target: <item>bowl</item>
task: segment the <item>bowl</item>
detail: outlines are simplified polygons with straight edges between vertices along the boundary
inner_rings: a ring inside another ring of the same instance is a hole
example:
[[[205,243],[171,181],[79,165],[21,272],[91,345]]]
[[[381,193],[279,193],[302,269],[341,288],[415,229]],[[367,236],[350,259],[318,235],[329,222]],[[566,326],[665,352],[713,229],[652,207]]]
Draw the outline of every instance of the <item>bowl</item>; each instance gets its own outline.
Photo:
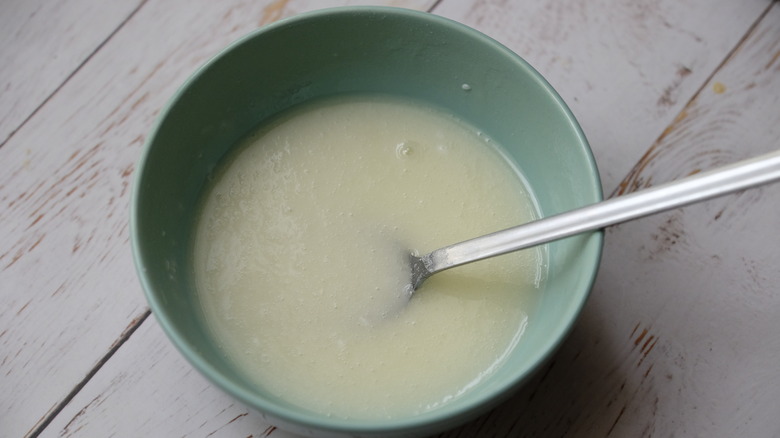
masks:
[[[537,309],[531,315],[523,338],[493,375],[461,397],[425,413],[404,418],[364,421],[333,418],[302,410],[249,385],[226,360],[204,324],[195,294],[190,256],[199,200],[216,165],[254,127],[295,105],[324,96],[365,92],[407,96],[445,109],[491,136],[525,176],[543,217],[602,200],[600,180],[588,143],[570,110],[542,76],[518,56],[489,37],[456,22],[426,13],[394,8],[354,7],[314,11],[268,25],[232,44],[193,74],[170,100],[148,136],[135,176],[131,213],[132,244],[137,271],[151,309],[169,338],[189,362],[214,384],[258,412],[276,426],[304,435],[397,436],[425,435],[452,428],[499,404],[526,382],[554,352],[574,324],[589,294],[600,260],[603,233],[587,233],[548,244],[548,276],[541,288]]]

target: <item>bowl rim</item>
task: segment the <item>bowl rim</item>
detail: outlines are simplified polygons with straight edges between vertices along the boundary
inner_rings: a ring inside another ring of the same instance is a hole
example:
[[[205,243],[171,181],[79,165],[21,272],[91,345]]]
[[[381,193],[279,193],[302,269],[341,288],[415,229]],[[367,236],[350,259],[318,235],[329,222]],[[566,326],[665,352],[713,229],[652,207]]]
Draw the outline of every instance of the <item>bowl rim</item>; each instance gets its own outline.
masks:
[[[357,433],[403,432],[419,429],[435,429],[439,424],[452,423],[455,418],[483,411],[483,407],[503,398],[514,390],[551,357],[572,329],[591,291],[601,261],[603,248],[603,231],[591,232],[591,239],[595,239],[594,267],[589,271],[590,277],[583,281],[588,286],[583,293],[578,294],[579,302],[569,308],[569,314],[564,317],[565,324],[559,324],[528,367],[517,371],[509,384],[471,396],[467,403],[448,404],[433,410],[402,418],[361,420],[329,417],[301,408],[288,408],[258,396],[247,388],[224,376],[201,356],[171,320],[166,307],[152,286],[152,281],[147,275],[147,261],[141,257],[141,241],[139,233],[140,196],[144,172],[152,146],[167,116],[184,93],[209,69],[238,47],[275,30],[335,15],[364,14],[389,14],[409,18],[422,23],[435,24],[478,40],[512,62],[536,82],[553,100],[556,106],[562,109],[584,149],[588,170],[594,176],[597,183],[593,194],[599,199],[603,198],[599,172],[591,149],[582,129],[570,109],[557,92],[541,74],[517,54],[494,39],[462,23],[427,12],[403,8],[382,6],[346,6],[314,10],[278,20],[254,30],[232,42],[196,69],[167,101],[157,117],[143,145],[132,187],[129,225],[134,264],[143,290],[152,312],[165,333],[182,355],[203,375],[220,389],[260,412],[290,423],[308,428],[338,432]]]

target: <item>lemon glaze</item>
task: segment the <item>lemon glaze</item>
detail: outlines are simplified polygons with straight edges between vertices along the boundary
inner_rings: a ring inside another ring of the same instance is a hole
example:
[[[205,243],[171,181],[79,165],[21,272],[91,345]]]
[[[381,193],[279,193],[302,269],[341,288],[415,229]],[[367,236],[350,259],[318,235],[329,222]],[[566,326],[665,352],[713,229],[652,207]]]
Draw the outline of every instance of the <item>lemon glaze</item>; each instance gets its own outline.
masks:
[[[329,416],[360,419],[392,418],[426,412],[458,397],[491,374],[521,338],[547,267],[543,248],[531,249],[467,265],[435,275],[408,299],[408,251],[425,253],[442,246],[526,222],[536,218],[535,203],[521,176],[486,135],[443,111],[409,100],[386,96],[360,95],[324,99],[297,107],[249,135],[216,171],[210,187],[206,190],[196,232],[193,259],[197,291],[207,325],[225,353],[252,382],[291,403]]]

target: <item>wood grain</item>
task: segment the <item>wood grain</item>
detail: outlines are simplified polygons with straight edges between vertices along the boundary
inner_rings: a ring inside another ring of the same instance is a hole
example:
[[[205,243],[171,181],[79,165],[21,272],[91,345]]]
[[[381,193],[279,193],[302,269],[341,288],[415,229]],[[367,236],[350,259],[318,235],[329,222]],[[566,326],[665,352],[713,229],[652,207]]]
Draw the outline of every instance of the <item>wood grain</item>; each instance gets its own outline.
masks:
[[[3,2],[0,7],[0,51],[0,91],[0,146],[84,63],[143,2],[143,0],[104,1],[88,0],[70,0],[55,2],[40,0],[12,0]]]
[[[0,240],[0,282],[5,309],[0,315],[0,404],[0,429],[3,435],[18,436],[35,432],[67,402],[68,395],[100,365],[126,330],[131,330],[147,310],[132,265],[127,224],[130,183],[144,137],[165,101],[194,69],[230,42],[257,27],[287,15],[342,2],[208,2],[169,1],[146,3],[0,149],[0,221],[3,225]],[[406,5],[427,8],[428,2],[408,1]]]

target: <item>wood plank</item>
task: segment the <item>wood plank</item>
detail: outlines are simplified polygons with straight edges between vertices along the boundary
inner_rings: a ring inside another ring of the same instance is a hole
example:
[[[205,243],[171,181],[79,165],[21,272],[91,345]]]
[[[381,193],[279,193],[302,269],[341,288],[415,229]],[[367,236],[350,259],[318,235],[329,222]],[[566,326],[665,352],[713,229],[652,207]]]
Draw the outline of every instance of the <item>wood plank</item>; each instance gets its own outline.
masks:
[[[109,362],[87,385],[74,400],[42,433],[41,437],[110,436],[243,436],[283,438],[294,436],[265,422],[260,415],[223,393],[192,368],[168,340],[155,320],[150,318]]]
[[[12,133],[109,37],[144,0],[117,0],[107,1],[85,0],[69,0],[57,2],[42,0],[13,0],[3,2],[0,8],[0,57],[3,61],[0,65],[0,144],[4,144]]]
[[[594,291],[575,330],[551,363],[534,382],[497,410],[444,436],[777,436],[780,428],[776,405],[780,395],[780,338],[776,337],[780,323],[780,272],[777,267],[780,244],[780,185],[775,184],[611,228],[607,235],[603,262]],[[780,148],[780,4],[776,3],[745,42],[681,113],[619,186],[630,191]]]
[[[0,286],[5,305],[0,316],[0,410],[0,428],[6,436],[21,436],[42,426],[115,345],[128,330],[132,330],[147,310],[131,261],[127,223],[130,181],[145,135],[166,100],[193,70],[231,41],[264,24],[284,16],[329,5],[344,5],[343,1],[192,2],[183,0],[146,3],[0,150]],[[409,0],[404,5],[424,9],[432,2]]]
[[[570,2],[477,0],[473,1],[443,1],[434,9],[435,13],[460,21],[486,33],[516,52],[534,66],[556,88],[580,122],[596,156],[605,189],[609,192],[641,156],[642,152],[659,136],[770,3],[770,0],[750,0],[735,2],[728,0],[663,0],[651,2],[575,0]]]

